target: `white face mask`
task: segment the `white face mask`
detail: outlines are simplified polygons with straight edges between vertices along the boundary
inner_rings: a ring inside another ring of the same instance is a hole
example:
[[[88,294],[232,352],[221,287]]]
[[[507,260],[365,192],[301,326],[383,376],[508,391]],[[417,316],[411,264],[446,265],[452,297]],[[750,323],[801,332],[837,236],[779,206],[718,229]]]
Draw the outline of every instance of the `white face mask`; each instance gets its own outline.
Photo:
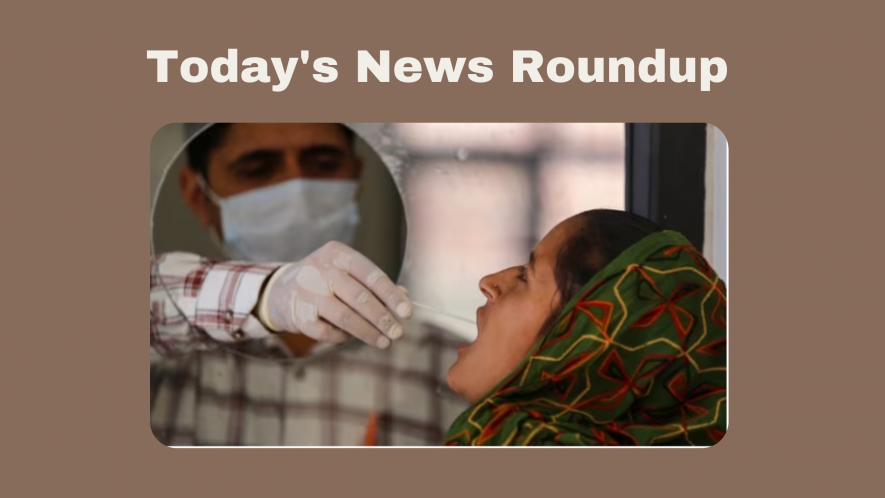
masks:
[[[355,197],[359,182],[351,180],[310,180],[296,179],[222,199],[217,196],[201,181],[204,190],[212,201],[218,205],[221,211],[224,240],[222,247],[227,257],[233,260],[282,263],[300,261],[329,242],[337,241],[348,245],[352,244],[356,228],[360,221],[359,212]]]

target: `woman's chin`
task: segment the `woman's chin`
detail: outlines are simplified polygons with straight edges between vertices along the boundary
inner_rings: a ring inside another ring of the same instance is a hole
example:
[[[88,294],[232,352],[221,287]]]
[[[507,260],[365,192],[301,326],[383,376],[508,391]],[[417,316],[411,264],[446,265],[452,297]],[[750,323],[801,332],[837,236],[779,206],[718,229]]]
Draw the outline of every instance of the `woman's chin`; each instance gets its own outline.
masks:
[[[450,368],[447,374],[447,384],[450,390],[459,396],[470,401],[465,394],[467,385],[461,371],[460,365],[461,361],[459,360]]]
[[[447,383],[450,390],[461,398],[470,403],[475,403],[479,401],[478,397],[473,395],[475,390],[469,381],[469,378],[465,378],[462,371],[458,367],[458,363],[456,363],[449,371],[447,375]]]
[[[450,390],[460,396],[461,394],[458,386],[456,369],[457,363],[451,367],[447,373],[446,382]]]

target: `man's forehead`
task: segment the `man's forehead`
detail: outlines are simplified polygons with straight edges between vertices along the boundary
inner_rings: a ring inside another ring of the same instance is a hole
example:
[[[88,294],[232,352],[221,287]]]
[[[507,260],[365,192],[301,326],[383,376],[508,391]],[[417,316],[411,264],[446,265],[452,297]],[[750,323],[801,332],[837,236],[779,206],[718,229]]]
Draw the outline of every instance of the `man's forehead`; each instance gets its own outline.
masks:
[[[247,150],[301,148],[319,145],[347,146],[347,138],[338,124],[318,123],[306,124],[302,123],[294,124],[269,124],[235,124],[231,126],[219,151],[231,153],[239,153]]]

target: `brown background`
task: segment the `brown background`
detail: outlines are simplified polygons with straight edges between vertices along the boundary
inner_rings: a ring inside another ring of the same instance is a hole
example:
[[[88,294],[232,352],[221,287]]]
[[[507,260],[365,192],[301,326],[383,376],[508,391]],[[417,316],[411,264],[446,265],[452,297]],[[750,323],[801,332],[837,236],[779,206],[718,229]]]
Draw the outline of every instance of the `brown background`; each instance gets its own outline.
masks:
[[[657,496],[779,494],[875,494],[861,480],[882,457],[869,447],[880,438],[881,352],[880,287],[882,54],[882,2],[741,2],[739,7],[710,2],[543,2],[383,2],[333,5],[329,2],[219,2],[185,6],[182,2],[148,2],[137,8],[115,3],[36,5],[5,1],[0,9],[2,48],[2,188],[4,316],[2,360],[4,451],[4,496],[69,494],[75,490],[114,496],[255,496],[272,488],[292,496],[450,496],[467,492],[499,496],[514,490],[540,495],[639,493]],[[143,247],[149,235],[143,223],[151,137],[165,123],[218,121],[426,122],[443,121],[710,122],[725,132],[731,147],[731,417],[728,438],[713,449],[693,451],[521,451],[367,450],[170,450],[155,442],[149,429],[143,306]],[[551,57],[648,57],[665,47],[668,57],[722,57],[728,62],[728,79],[704,94],[698,84],[593,84],[512,84],[511,50],[532,49]],[[155,62],[146,60],[146,50],[167,49],[212,61],[230,48],[244,57],[298,57],[301,49],[338,59],[339,81],[324,86],[299,69],[288,91],[274,94],[267,84],[184,84],[172,65],[169,84],[155,83]],[[356,53],[389,49],[392,57],[487,57],[494,61],[492,83],[356,83]]]

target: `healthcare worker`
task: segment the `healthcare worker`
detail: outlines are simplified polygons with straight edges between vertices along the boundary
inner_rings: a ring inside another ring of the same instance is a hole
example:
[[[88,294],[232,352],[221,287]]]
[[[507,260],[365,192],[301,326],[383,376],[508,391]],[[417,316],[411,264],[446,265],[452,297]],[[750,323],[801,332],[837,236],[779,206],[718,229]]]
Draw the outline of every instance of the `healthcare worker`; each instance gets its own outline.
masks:
[[[360,445],[369,420],[377,421],[372,431],[379,445],[438,445],[448,425],[464,406],[461,401],[438,392],[457,347],[457,341],[422,329],[406,335],[404,325],[413,313],[408,294],[365,257],[350,247],[360,217],[356,202],[362,165],[354,150],[355,133],[342,124],[213,124],[188,145],[188,166],[180,171],[179,186],[185,202],[222,249],[228,261],[214,262],[196,255],[180,253],[161,254],[151,260],[151,425],[160,443],[176,446],[301,446]],[[356,337],[364,345],[295,365],[239,355],[229,346],[254,344],[258,340],[282,342],[290,355],[304,357]],[[198,126],[189,126],[190,136]]]

